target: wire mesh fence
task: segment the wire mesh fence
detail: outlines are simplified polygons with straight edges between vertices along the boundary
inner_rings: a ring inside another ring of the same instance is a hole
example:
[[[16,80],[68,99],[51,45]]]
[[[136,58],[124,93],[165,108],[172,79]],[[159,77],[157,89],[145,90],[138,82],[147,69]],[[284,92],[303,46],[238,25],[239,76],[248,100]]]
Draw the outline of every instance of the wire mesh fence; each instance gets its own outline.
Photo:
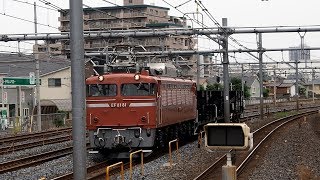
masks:
[[[10,132],[11,129],[13,133],[28,132],[34,132],[38,130],[38,123],[37,115],[29,115],[31,116],[26,116],[12,117],[8,118],[8,123],[7,128]],[[52,114],[41,114],[41,129],[42,131],[47,130],[60,128],[65,127],[71,127],[71,123],[69,119],[67,119],[67,115],[64,113],[54,113]]]

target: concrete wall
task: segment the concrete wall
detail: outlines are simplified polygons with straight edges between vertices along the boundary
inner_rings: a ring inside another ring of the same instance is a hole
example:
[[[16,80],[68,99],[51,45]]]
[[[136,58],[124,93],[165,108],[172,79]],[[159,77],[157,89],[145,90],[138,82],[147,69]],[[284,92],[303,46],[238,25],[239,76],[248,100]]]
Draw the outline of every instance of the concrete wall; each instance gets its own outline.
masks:
[[[70,68],[54,73],[43,76],[41,78],[40,95],[41,99],[71,99],[71,68]],[[61,87],[48,87],[48,79],[51,78],[61,78]]]

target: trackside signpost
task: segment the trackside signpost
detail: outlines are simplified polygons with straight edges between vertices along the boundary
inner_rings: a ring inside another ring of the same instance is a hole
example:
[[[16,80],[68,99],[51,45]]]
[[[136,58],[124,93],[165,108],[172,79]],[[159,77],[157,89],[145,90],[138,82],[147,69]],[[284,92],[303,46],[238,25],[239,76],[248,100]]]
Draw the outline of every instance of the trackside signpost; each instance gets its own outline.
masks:
[[[241,150],[249,150],[250,151],[253,147],[253,135],[250,131],[250,128],[244,123],[210,123],[204,126],[205,136],[205,147],[210,150],[228,150],[232,149]],[[222,166],[222,180],[236,180],[236,166],[232,165],[231,154],[229,151],[227,154],[227,165]]]
[[[8,97],[7,96],[7,92],[4,92],[4,86],[15,86],[19,88],[19,97],[20,95],[19,101],[20,111],[22,108],[22,104],[25,100],[25,96],[23,91],[21,91],[21,87],[24,86],[34,86],[36,85],[35,81],[35,77],[33,72],[32,71],[29,75],[29,77],[3,77],[1,80],[2,98],[2,107],[4,107],[4,103],[5,104],[9,103],[7,101]],[[1,120],[1,124],[7,124],[7,122],[3,120],[6,119],[4,115],[7,112],[1,112],[2,115],[0,119]],[[22,114],[21,110],[20,112],[20,116]],[[40,79],[40,83],[41,85],[41,81]],[[20,118],[20,122],[21,124],[21,120]]]
[[[30,82],[30,78],[28,77],[4,77],[3,80],[3,85],[6,86],[26,86],[33,85],[31,86],[35,85],[35,82]]]

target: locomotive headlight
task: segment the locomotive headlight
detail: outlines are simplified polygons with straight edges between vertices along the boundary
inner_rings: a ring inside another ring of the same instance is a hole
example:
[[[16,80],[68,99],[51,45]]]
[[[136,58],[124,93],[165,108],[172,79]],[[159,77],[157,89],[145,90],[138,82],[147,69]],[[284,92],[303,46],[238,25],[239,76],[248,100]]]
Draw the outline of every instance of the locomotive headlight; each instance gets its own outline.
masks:
[[[136,74],[135,76],[134,74],[134,78],[137,82],[140,78],[140,75]]]
[[[135,129],[134,132],[134,136],[137,138],[141,137],[140,136],[140,130],[139,129]]]
[[[99,76],[98,79],[100,82],[104,80],[104,76]]]

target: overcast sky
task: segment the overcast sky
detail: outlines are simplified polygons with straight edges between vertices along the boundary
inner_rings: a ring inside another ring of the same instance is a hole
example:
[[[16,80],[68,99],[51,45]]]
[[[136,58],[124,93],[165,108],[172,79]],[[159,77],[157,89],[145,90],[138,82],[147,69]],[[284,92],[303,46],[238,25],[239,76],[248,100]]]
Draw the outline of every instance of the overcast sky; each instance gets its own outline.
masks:
[[[320,26],[320,13],[319,9],[320,5],[320,0],[308,0],[304,1],[292,0],[271,0],[267,1],[251,0],[202,0],[201,2],[205,5],[214,18],[221,24],[221,18],[228,18],[228,25],[235,27],[250,27],[273,26]],[[33,3],[34,1],[40,6],[51,8],[39,0],[0,0],[0,21],[1,23],[0,34],[7,34],[30,33],[34,33],[34,24],[13,18],[8,16],[13,16],[31,21],[34,19],[33,12],[33,6],[22,2]],[[279,33],[277,34],[263,34],[263,47],[268,48],[285,48],[300,45],[300,37],[298,33]],[[38,32],[58,32],[59,23],[58,20],[59,15],[56,11],[43,8],[37,7],[38,22],[44,25],[38,25]],[[257,48],[256,34],[241,35],[232,35],[240,43],[250,48]],[[320,47],[320,33],[309,32],[305,36],[305,44],[312,47]],[[170,7],[169,15],[182,16],[182,14],[161,0],[145,0],[145,4],[149,4],[153,3],[158,6]],[[194,0],[192,0],[181,7],[177,8],[184,13],[195,12],[197,7]],[[91,7],[108,6],[114,6],[102,0],[83,0],[83,3]],[[268,52],[267,55],[278,61],[288,60],[288,52]],[[17,42],[1,43],[0,44],[0,51],[18,51]],[[213,43],[206,40],[201,40],[199,44],[199,49],[215,49],[219,47]],[[69,8],[69,0],[45,0],[61,8]],[[247,61],[257,62],[249,56],[241,54],[235,54],[236,58],[238,62],[249,62]],[[30,52],[32,45],[27,43],[20,43],[21,52]],[[175,7],[189,0],[165,0]],[[204,14],[204,21],[207,26],[216,27],[214,23]],[[311,59],[320,59],[320,51],[311,51]],[[122,0],[108,0],[111,2],[122,6]],[[265,61],[271,61],[264,57]],[[229,49],[234,49],[231,45]],[[201,7],[198,11],[202,12]],[[230,61],[234,61],[231,57]]]

